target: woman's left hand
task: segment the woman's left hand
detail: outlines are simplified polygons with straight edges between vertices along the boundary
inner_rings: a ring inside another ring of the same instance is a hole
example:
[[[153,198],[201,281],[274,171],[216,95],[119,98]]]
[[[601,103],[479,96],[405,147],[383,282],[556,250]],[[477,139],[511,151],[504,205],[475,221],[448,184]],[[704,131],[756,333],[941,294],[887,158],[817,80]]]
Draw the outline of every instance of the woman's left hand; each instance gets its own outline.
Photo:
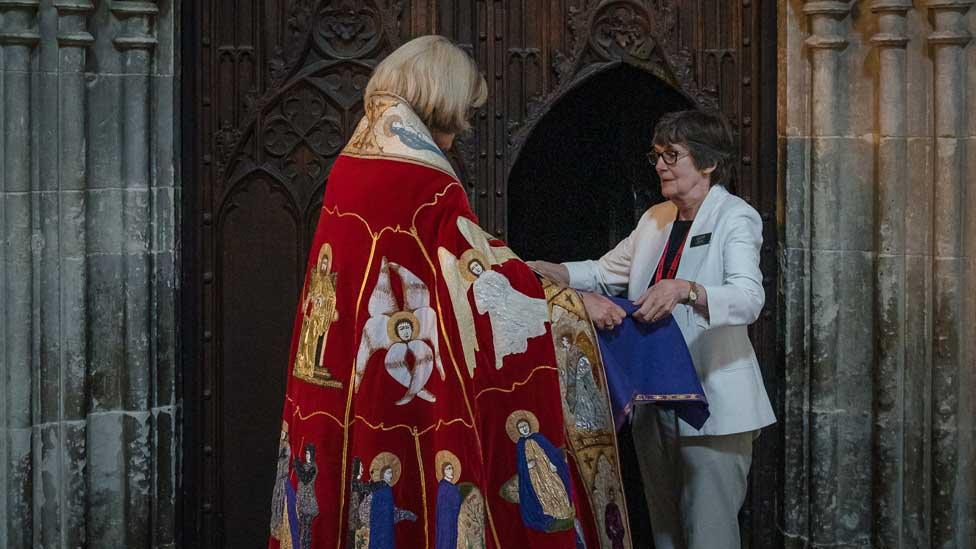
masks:
[[[664,279],[647,289],[634,303],[640,308],[631,315],[642,322],[654,322],[673,312],[675,306],[685,300],[689,296],[690,285],[688,281],[677,279]]]

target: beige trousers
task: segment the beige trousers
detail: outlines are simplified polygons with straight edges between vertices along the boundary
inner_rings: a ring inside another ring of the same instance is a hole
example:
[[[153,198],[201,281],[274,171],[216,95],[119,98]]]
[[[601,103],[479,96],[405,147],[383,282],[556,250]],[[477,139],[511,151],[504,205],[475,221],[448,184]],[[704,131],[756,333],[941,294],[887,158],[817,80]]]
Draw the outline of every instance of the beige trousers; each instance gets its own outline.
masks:
[[[635,407],[632,427],[634,442],[647,502],[656,549],[740,549],[738,514],[746,496],[748,475],[752,459],[752,446],[756,431],[720,436],[678,437],[677,418],[673,411],[649,404]]]

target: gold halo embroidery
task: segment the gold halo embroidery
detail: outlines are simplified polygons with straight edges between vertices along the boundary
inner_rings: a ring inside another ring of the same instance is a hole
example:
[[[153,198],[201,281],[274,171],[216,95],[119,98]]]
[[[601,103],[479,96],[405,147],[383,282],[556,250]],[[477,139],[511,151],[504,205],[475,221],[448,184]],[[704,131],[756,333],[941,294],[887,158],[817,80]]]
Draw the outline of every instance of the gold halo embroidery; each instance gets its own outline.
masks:
[[[415,315],[409,311],[400,311],[391,315],[387,325],[387,329],[388,335],[391,341],[408,341],[417,338],[420,330],[419,321]],[[407,340],[403,340],[397,332],[397,325],[404,321],[409,321],[412,329],[412,336]]]
[[[382,473],[387,468],[391,468],[392,476],[390,483],[390,487],[396,485],[400,478],[401,474],[401,463],[398,457],[390,452],[380,452],[372,461],[370,465],[370,477],[373,482],[377,482],[382,480]]]
[[[443,472],[444,467],[449,464],[453,467],[454,471],[453,478],[448,481],[456,485],[461,475],[461,465],[459,459],[455,454],[448,450],[441,450],[436,453],[435,458],[435,475],[438,481],[443,480],[444,477]]]
[[[402,123],[402,118],[398,115],[391,115],[384,121],[382,129],[385,136],[388,137],[393,137],[392,128],[393,124],[400,122]]]
[[[506,431],[512,441],[517,442],[522,436],[518,429],[518,423],[523,420],[528,422],[530,429],[530,433],[535,433],[539,432],[539,422],[537,418],[532,412],[525,410],[514,410],[508,417],[506,421]]]
[[[461,254],[459,261],[459,266],[460,274],[469,282],[473,282],[479,277],[471,271],[470,267],[472,263],[477,262],[481,265],[483,272],[490,268],[491,263],[485,254],[479,250],[472,248]]]

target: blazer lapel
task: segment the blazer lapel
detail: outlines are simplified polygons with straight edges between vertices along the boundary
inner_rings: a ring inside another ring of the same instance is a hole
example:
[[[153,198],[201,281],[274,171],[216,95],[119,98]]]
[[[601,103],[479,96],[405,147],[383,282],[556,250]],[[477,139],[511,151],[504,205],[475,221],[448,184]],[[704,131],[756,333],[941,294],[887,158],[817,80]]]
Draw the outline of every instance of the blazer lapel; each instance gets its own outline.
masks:
[[[692,240],[697,236],[711,233],[714,227],[718,208],[729,194],[721,185],[716,185],[710,189],[696,215],[690,229],[689,234],[684,246],[676,277],[685,280],[695,280],[710,246],[716,243],[716,239],[713,235],[709,244],[691,247]]]
[[[640,252],[636,254],[632,260],[636,262],[633,269],[634,276],[631,282],[630,291],[631,299],[636,299],[649,285],[661,256],[667,243],[673,223],[676,218],[677,210],[672,203],[667,202],[665,207],[656,207],[646,236],[642,235]]]

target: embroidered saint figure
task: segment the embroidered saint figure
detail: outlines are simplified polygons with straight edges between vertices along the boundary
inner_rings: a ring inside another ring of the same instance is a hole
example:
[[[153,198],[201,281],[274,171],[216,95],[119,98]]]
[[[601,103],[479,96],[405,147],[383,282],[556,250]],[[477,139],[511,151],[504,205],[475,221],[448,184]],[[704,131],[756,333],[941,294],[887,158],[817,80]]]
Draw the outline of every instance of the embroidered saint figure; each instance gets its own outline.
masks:
[[[592,498],[593,511],[598,523],[598,530],[601,540],[601,547],[617,549],[623,549],[623,539],[621,535],[626,533],[620,506],[624,504],[618,497],[620,493],[615,488],[618,482],[616,471],[606,453],[601,453],[597,458],[593,483]]]
[[[502,497],[519,505],[523,522],[529,527],[539,531],[548,532],[572,529],[575,516],[570,485],[568,465],[562,452],[540,433],[538,420],[534,414],[526,410],[516,410],[509,415],[506,424],[506,430],[516,446],[517,474],[500,488]]]
[[[277,467],[272,499],[271,525],[270,523],[271,536],[279,541],[282,547],[292,547],[291,528],[288,513],[288,494],[290,470],[291,453],[288,435],[288,423],[283,421],[280,437]]]
[[[620,508],[616,502],[616,491],[612,484],[609,488],[610,501],[606,504],[603,520],[605,533],[610,542],[609,549],[625,549],[624,540],[626,533]]]
[[[370,467],[371,487],[359,507],[359,518],[363,532],[357,536],[356,548],[363,547],[367,549],[395,549],[395,524],[405,520],[415,521],[418,517],[413,513],[395,506],[392,488],[398,482],[401,472],[401,464],[399,458],[390,452],[381,452],[372,461]]]
[[[409,270],[395,263],[388,262],[384,256],[381,263],[380,274],[369,301],[368,308],[371,318],[365,324],[357,356],[354,389],[358,392],[368,361],[373,354],[381,350],[386,352],[384,362],[387,371],[391,377],[407,389],[404,395],[396,401],[397,405],[407,404],[416,396],[429,402],[436,402],[436,397],[424,388],[435,366],[443,381],[445,374],[438,352],[438,338],[435,313],[429,303],[429,291],[424,283]],[[401,311],[394,294],[390,273],[395,273],[401,283],[405,306]]]
[[[606,396],[592,368],[592,361],[596,356],[596,350],[592,342],[586,334],[579,334],[568,356],[569,360],[567,365],[569,370],[575,376],[575,381],[571,383],[573,390],[573,400],[570,404],[570,409],[575,421],[576,427],[592,431],[610,430],[610,412],[606,405]]]
[[[447,450],[440,450],[435,457],[435,472],[438,482],[436,511],[435,549],[471,549],[484,547],[484,506],[480,490],[472,483],[457,483],[461,473],[461,464],[456,455]]]
[[[319,513],[319,508],[315,493],[315,481],[317,474],[317,466],[315,460],[315,445],[310,443],[305,445],[304,452],[304,461],[296,456],[294,465],[299,484],[297,495],[296,509],[299,523],[299,548],[304,549],[311,549],[311,535],[312,523]]]
[[[331,272],[332,251],[330,244],[326,243],[320,248],[316,263],[310,271],[308,286],[301,303],[302,325],[293,371],[293,375],[301,380],[321,386],[342,388],[341,382],[335,380],[323,363],[324,359],[326,341],[331,324],[339,319],[336,301],[336,287],[337,275]]]
[[[364,465],[359,457],[354,457],[352,465],[352,476],[350,482],[350,487],[348,521],[348,547],[358,549],[368,547],[368,523],[361,521],[359,510],[366,497],[372,489],[374,483],[363,479]]]
[[[492,247],[487,236],[474,222],[460,215],[457,219],[458,230],[472,247],[461,254],[460,259],[443,247],[437,251],[444,278],[450,293],[464,352],[469,375],[473,377],[475,366],[475,352],[480,350],[471,309],[468,299],[468,290],[473,287],[475,305],[479,314],[488,314],[491,322],[496,369],[501,369],[504,356],[526,352],[528,339],[547,333],[545,325],[549,320],[546,300],[527,296],[515,289],[503,274],[492,269],[493,266],[518,257],[505,246]]]
[[[564,414],[569,419],[573,418],[573,413],[576,403],[576,368],[572,366],[580,352],[573,342],[574,337],[572,331],[566,330],[559,333],[555,345],[557,363],[559,366],[558,371],[560,382],[560,389]]]

